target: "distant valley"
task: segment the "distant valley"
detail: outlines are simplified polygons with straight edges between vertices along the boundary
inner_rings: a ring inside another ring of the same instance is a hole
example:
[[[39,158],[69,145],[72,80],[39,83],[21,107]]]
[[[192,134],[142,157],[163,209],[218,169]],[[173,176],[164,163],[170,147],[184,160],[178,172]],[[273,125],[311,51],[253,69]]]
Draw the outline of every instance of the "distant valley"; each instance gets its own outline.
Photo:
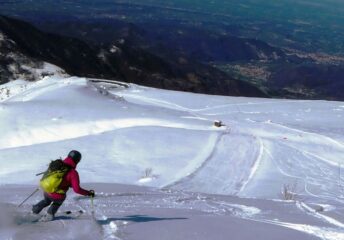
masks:
[[[334,6],[341,4],[336,1],[326,9],[322,2],[317,5],[306,1],[302,3],[295,2],[292,8],[294,12],[280,12],[288,7],[284,0],[279,3],[268,1],[261,6],[257,0],[245,0],[241,5],[230,1],[221,5],[217,0],[212,6],[194,1],[168,1],[164,4],[157,0],[135,1],[128,3],[124,1],[92,1],[36,1],[32,5],[25,1],[9,4],[5,2],[1,13],[28,21],[42,31],[78,40],[85,49],[85,55],[95,51],[86,58],[91,59],[91,55],[106,55],[106,63],[97,63],[97,71],[84,63],[82,68],[54,62],[71,74],[124,80],[161,88],[213,94],[275,97],[284,98],[344,100],[344,52],[341,46],[342,32],[332,37],[333,31],[340,31],[341,17],[332,15],[341,9]],[[313,10],[312,14],[303,16],[302,9]],[[322,28],[318,23],[321,16],[325,18]],[[117,48],[121,49],[121,57],[115,52]],[[333,25],[330,21],[337,21],[338,25]],[[271,23],[266,22],[269,16]],[[297,13],[301,14],[295,19]]]

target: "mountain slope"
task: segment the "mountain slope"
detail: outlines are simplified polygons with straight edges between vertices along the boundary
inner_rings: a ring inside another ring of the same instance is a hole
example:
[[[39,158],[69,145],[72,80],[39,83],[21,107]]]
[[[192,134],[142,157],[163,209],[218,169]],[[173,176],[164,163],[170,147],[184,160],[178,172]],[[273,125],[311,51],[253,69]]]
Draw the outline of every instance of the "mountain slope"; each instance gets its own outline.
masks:
[[[141,49],[133,46],[128,43],[120,41],[107,46],[88,44],[82,41],[75,39],[42,32],[27,23],[17,20],[5,17],[0,17],[0,29],[8,38],[16,43],[18,50],[23,54],[29,57],[54,64],[64,69],[68,74],[88,77],[114,79],[131,82],[168,89],[225,95],[267,96],[257,88],[245,82],[241,82],[233,79],[224,73],[214,68],[202,64],[190,62],[186,63],[180,63],[172,60],[167,61]]]
[[[16,43],[0,30],[0,84],[5,83],[12,79],[23,79],[33,81],[40,79],[45,76],[57,75],[64,76],[68,75],[64,71],[56,66],[47,63],[27,56],[28,55],[23,54]]]
[[[213,96],[155,89],[137,85],[72,77],[68,78],[47,77],[43,80],[32,83],[14,81],[1,86],[9,90],[10,97],[0,103],[0,122],[2,137],[0,141],[0,190],[6,194],[0,194],[0,238],[21,240],[42,239],[140,239],[144,237],[150,239],[217,239],[224,240],[228,238],[270,240],[277,239],[312,239],[339,240],[344,239],[344,219],[341,213],[344,207],[342,183],[342,160],[344,155],[343,102],[317,101],[301,101]],[[89,199],[68,192],[68,198],[53,222],[32,224],[25,213],[29,212],[31,205],[41,199],[41,194],[35,195],[19,209],[15,207],[34,190],[40,178],[34,174],[43,171],[50,160],[67,154],[73,148],[82,152],[83,158],[78,167],[83,187],[96,190],[93,209]],[[215,119],[221,119],[226,126],[214,127]],[[26,84],[20,91],[15,91],[17,84]],[[79,217],[75,215],[81,208],[85,213]],[[62,213],[69,210],[73,212],[70,216]],[[61,230],[67,234],[61,236]]]
[[[97,59],[98,49],[90,47],[89,45],[75,39],[61,37],[57,35],[45,33],[38,30],[29,24],[18,20],[2,16],[0,19],[0,30],[10,39],[15,42],[18,50],[19,51],[29,57],[39,60],[52,63],[66,70],[70,74],[76,75],[83,73],[87,76],[98,76],[97,73],[102,72],[109,74],[117,78],[118,74],[114,68],[110,68]]]

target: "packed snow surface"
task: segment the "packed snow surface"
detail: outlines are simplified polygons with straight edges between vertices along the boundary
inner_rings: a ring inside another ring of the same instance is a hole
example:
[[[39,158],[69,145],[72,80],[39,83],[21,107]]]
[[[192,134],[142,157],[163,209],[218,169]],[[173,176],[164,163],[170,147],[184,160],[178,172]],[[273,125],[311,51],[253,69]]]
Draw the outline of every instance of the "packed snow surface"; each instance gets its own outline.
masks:
[[[6,96],[0,104],[1,137],[0,142],[0,207],[3,213],[0,222],[0,239],[49,239],[82,239],[160,239],[322,239],[337,240],[344,239],[343,194],[344,134],[344,102],[287,100],[213,96],[162,90],[135,85],[72,77],[68,78],[47,77],[40,81],[31,83],[15,81],[3,86],[6,90]],[[35,174],[44,171],[51,160],[64,156],[72,149],[78,149],[84,156],[78,167],[81,180],[85,187],[95,189],[97,194],[92,210],[89,198],[69,195],[56,221],[45,223],[32,223],[24,217],[32,204],[40,200],[41,193],[31,198],[20,208],[15,207],[34,190],[39,179]],[[79,215],[64,216],[63,211],[70,210],[76,212],[82,208],[86,213]],[[214,121],[222,121],[223,126],[216,127]]]

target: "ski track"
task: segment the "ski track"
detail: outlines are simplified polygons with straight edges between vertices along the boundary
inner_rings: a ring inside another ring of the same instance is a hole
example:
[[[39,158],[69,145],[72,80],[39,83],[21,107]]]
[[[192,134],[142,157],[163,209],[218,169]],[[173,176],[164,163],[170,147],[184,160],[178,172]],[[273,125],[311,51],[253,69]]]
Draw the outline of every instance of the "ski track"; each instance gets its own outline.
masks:
[[[276,164],[276,161],[274,161],[275,157],[273,155],[268,149],[264,150],[266,151],[267,155],[269,155],[270,159],[275,163],[277,168],[278,168],[279,172],[285,176],[292,178],[299,179],[304,179],[300,176],[298,176],[290,174],[283,170],[278,162]]]
[[[290,149],[289,151],[297,152],[304,156],[302,159],[308,159],[308,161],[300,161],[294,157],[295,154],[290,155],[294,158],[291,159],[293,166],[289,167],[288,164],[289,156],[278,157],[278,151],[274,154],[266,149],[266,152],[270,157],[275,164],[279,172],[283,175],[289,178],[297,180],[299,184],[304,184],[304,189],[307,194],[314,197],[323,199],[332,200],[343,203],[343,201],[337,197],[338,187],[340,187],[339,180],[337,175],[338,169],[338,165],[334,165],[326,161],[322,161],[319,157],[306,154],[300,149],[285,143],[280,143],[279,146],[286,149]],[[316,190],[320,193],[314,194],[308,186],[323,186],[325,183],[326,187],[321,190],[322,191]],[[278,144],[271,145],[276,148]],[[286,153],[286,150],[281,151]],[[321,160],[320,162],[317,159]]]
[[[306,204],[302,202],[296,202],[296,205],[300,210],[305,212],[316,218],[318,218],[333,225],[342,229],[343,231],[344,229],[344,223],[341,222],[335,219],[328,216],[326,216],[316,211],[310,207]]]
[[[60,88],[66,87],[70,85],[73,81],[73,84],[80,83],[85,83],[87,79],[80,79],[73,77],[58,81],[60,82],[44,82],[44,78],[42,81],[33,82],[31,86],[29,84],[29,88],[4,100],[3,102],[12,102],[19,101],[23,102],[31,100],[38,97],[39,96]]]
[[[180,105],[162,100],[160,100],[148,97],[131,94],[125,93],[127,94],[120,95],[122,94],[117,94],[120,96],[125,96],[125,98],[129,98],[140,101],[134,103],[138,104],[142,104],[147,103],[148,105],[152,105],[179,111],[188,112],[194,111],[193,109],[187,108]]]
[[[279,226],[291,229],[309,234],[317,237],[323,240],[340,240],[344,239],[344,231],[340,231],[337,229],[329,228],[325,228],[303,224],[297,224],[288,222],[284,222],[272,220],[259,220],[251,219],[251,220]]]
[[[189,114],[197,119],[208,120],[210,119],[204,117],[204,115],[199,114],[195,113],[199,111],[199,110],[184,107],[175,103],[170,102],[149,97],[145,96],[140,96],[128,93],[123,94],[112,93],[114,92],[109,91],[109,94],[115,96],[124,98],[128,98],[137,100],[133,102],[136,104],[144,105],[145,102],[148,105],[158,106],[158,107],[170,109],[172,110],[184,112]]]
[[[344,150],[344,144],[332,138],[322,134],[311,132],[301,130],[280,124],[278,123],[271,122],[267,124],[270,124],[275,125],[280,127],[283,128],[290,130],[293,132],[301,133],[304,134],[312,136],[315,136],[316,139],[324,139],[326,143],[327,142],[331,142],[339,147],[343,150]]]
[[[326,216],[317,212],[302,202],[296,202],[296,207],[303,212],[313,217],[320,219],[329,224],[333,225],[333,228],[321,228],[321,227],[304,224],[298,224],[268,219],[264,218],[260,209],[251,206],[239,205],[221,201],[215,201],[210,204],[217,206],[215,208],[230,207],[224,212],[229,212],[234,215],[238,217],[252,221],[276,225],[302,232],[312,235],[324,240],[335,240],[344,239],[344,224],[338,221],[333,218]]]
[[[199,109],[189,108],[185,107],[175,103],[172,103],[168,101],[157,99],[153,97],[145,96],[140,95],[140,96],[126,92],[125,93],[121,93],[120,96],[125,97],[126,97],[150,104],[171,109],[176,110],[191,112],[200,112],[202,116],[203,115],[208,115],[210,114],[205,112],[208,111],[225,108],[232,107],[242,106],[261,105],[271,104],[290,103],[294,103],[307,102],[307,100],[304,101],[300,100],[293,100],[277,101],[279,100],[273,101],[264,101],[258,102],[252,103],[254,102],[242,103],[235,103],[218,105],[214,107],[198,108]],[[216,113],[216,115],[218,115],[222,114],[222,112],[220,113]],[[239,110],[232,113],[240,112],[242,112]],[[211,115],[215,115],[212,112]],[[257,113],[261,113],[259,112],[254,112]],[[252,112],[247,112],[250,113]]]
[[[211,160],[214,155],[216,151],[217,145],[225,134],[227,133],[223,132],[218,135],[218,136],[212,147],[212,150],[199,167],[195,168],[193,172],[182,178],[172,183],[166,185],[161,188],[163,188],[167,189],[168,188],[172,188],[182,184],[185,182],[186,182],[193,178],[199,171],[205,167],[207,163]]]
[[[234,142],[231,136],[223,132],[219,137],[213,150],[200,167],[186,177],[164,187],[176,189],[181,189],[185,190],[229,194],[235,195],[245,188],[246,184],[253,178],[261,162],[264,150],[263,144],[260,139],[256,140],[253,136],[249,136],[251,139],[245,144],[251,146],[252,156],[245,151],[243,152],[240,150],[240,154],[237,154],[236,157],[232,156],[234,151],[245,148],[242,146],[247,138],[242,136],[242,140],[238,143]],[[225,151],[222,145],[231,146],[231,148]],[[221,148],[219,148],[219,143],[221,143]],[[222,169],[214,171],[218,168]],[[213,187],[217,185],[217,189]],[[208,175],[207,179],[204,178]],[[221,156],[227,156],[225,158]]]
[[[316,169],[323,174],[316,173],[318,174],[315,174],[314,179],[316,179],[316,176],[322,176],[322,182],[324,179],[331,183],[334,185],[338,184],[338,180],[341,181],[341,179],[338,179],[340,176],[335,176],[336,180],[330,177],[336,175],[337,173],[338,164],[334,164],[333,162],[326,159],[318,155],[309,152],[304,150],[299,149],[293,146],[286,143],[281,143],[281,145],[283,145],[295,151],[300,153],[305,156],[305,158],[310,160],[310,162],[314,162],[315,160],[315,163],[313,163],[313,172],[315,168]],[[306,164],[300,162],[300,166],[304,169],[308,169],[308,167],[306,166],[302,166],[302,164]],[[320,160],[321,161],[316,161],[316,159]],[[329,169],[331,165],[332,169]],[[328,172],[325,172],[325,168],[326,170]]]
[[[280,221],[267,219],[262,214],[261,210],[254,207],[242,205],[233,204],[221,201],[217,201],[213,203],[218,207],[220,206],[223,207],[229,207],[226,212],[230,212],[236,216],[245,219],[252,221],[281,226],[282,227],[288,228],[315,236],[318,238],[325,240],[335,240],[344,239],[344,232],[342,228],[342,224],[334,219],[317,213],[312,214],[311,216],[322,219],[331,224],[335,227],[339,227],[342,229],[332,228],[321,228],[321,227],[304,224],[298,224]],[[304,212],[306,212],[304,208],[299,206],[306,204],[300,203],[296,206]],[[309,211],[307,208],[307,212]]]
[[[193,110],[199,112],[204,112],[218,109],[231,107],[246,106],[262,105],[271,104],[291,103],[293,103],[307,102],[307,100],[304,101],[300,100],[289,100],[281,101],[275,100],[277,101],[263,101],[252,103],[254,102],[242,103],[235,103],[219,105],[215,107],[210,107],[199,109]],[[216,113],[202,113],[207,115],[210,114],[215,114],[219,115],[223,114],[223,112],[220,112]],[[238,110],[234,112],[244,112],[239,109]],[[254,112],[257,113],[259,112]],[[249,113],[251,113],[250,111]]]
[[[264,150],[265,148],[261,138],[258,138],[259,146],[259,153],[256,160],[253,163],[253,165],[250,172],[248,178],[247,176],[247,180],[243,182],[241,187],[239,191],[238,190],[238,194],[244,190],[246,186],[251,180],[254,176],[258,169],[261,164],[263,158]]]

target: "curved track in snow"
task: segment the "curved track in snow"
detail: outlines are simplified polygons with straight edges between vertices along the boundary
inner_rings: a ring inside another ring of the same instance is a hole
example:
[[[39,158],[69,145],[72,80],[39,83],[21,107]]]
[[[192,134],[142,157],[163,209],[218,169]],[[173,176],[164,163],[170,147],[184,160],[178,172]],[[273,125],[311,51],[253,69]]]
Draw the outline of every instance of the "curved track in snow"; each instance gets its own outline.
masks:
[[[221,134],[214,149],[199,168],[195,169],[195,171],[186,177],[178,181],[167,186],[174,189],[186,190],[191,191],[233,195],[237,194],[244,189],[246,185],[254,175],[260,163],[263,152],[263,147],[260,139],[248,136],[240,136],[228,134]]]

